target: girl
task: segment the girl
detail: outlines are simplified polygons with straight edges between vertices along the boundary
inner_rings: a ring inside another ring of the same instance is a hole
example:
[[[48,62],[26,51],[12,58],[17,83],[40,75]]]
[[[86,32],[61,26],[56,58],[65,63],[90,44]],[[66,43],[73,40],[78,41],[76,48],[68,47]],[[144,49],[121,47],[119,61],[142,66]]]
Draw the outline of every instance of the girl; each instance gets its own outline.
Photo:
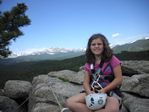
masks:
[[[90,37],[87,45],[86,54],[85,74],[84,77],[83,85],[85,92],[79,94],[71,97],[67,99],[66,104],[67,107],[73,112],[90,112],[89,108],[86,105],[85,100],[85,96],[93,93],[93,91],[96,92],[100,92],[107,93],[108,97],[107,96],[107,101],[104,107],[104,108],[94,111],[97,112],[119,112],[119,108],[120,104],[119,99],[120,99],[119,94],[119,92],[117,88],[122,82],[122,77],[121,64],[119,60],[114,56],[110,47],[108,41],[104,35],[100,34],[95,34]],[[98,78],[100,74],[104,78],[99,81],[99,82],[102,87],[103,88],[95,88],[91,86],[93,83],[93,78],[92,74],[96,74],[97,75],[96,78]],[[93,65],[93,69],[91,69],[90,65]],[[98,74],[97,71],[100,71]]]

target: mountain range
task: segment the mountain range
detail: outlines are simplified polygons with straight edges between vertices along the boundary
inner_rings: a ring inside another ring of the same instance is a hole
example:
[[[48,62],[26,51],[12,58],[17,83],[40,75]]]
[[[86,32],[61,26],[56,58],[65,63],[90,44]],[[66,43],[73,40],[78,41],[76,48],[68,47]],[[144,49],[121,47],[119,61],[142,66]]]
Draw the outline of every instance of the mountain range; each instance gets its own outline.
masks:
[[[69,58],[77,57],[78,56],[83,55],[85,50],[83,49],[73,49],[57,48],[48,48],[50,49],[46,49],[32,50],[32,51],[15,54],[13,54],[9,57],[5,59],[0,59],[0,62],[6,64],[10,64],[22,62],[36,61],[51,60],[61,60]]]
[[[128,51],[132,52],[139,51],[144,51],[149,50],[149,37],[145,37],[147,38],[140,39],[135,41],[135,42],[123,44],[124,45],[116,45],[116,46],[112,48],[115,54],[121,53],[123,51]]]
[[[57,48],[48,48],[44,49],[38,49],[38,50],[36,49],[20,53],[13,54],[8,58],[4,59],[0,59],[0,63],[9,64],[23,62],[35,61],[50,60],[61,60],[65,59],[79,56],[84,54],[85,53],[85,49],[73,49]],[[131,43],[127,43],[122,45],[116,45],[116,46],[112,48],[115,54],[121,53],[123,51],[142,51],[149,50],[149,38],[143,38],[145,39],[141,39]]]

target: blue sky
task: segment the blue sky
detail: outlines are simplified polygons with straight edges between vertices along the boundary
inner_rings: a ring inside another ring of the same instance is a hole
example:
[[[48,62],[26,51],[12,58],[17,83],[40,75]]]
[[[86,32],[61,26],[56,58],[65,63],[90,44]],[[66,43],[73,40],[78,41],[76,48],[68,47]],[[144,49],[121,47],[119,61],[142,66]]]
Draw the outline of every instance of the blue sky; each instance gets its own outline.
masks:
[[[28,7],[26,14],[31,20],[31,25],[20,28],[23,31],[24,35],[20,37],[8,47],[14,52],[18,52],[30,49],[36,49],[56,47],[63,48],[76,48],[74,49],[82,48],[86,48],[87,43],[88,39],[92,34],[97,33],[101,33],[105,35],[108,39],[111,45],[123,44],[129,42],[134,41],[141,38],[145,36],[149,36],[149,0],[4,0],[0,6],[0,11],[5,11],[9,10],[18,3],[24,2]]]

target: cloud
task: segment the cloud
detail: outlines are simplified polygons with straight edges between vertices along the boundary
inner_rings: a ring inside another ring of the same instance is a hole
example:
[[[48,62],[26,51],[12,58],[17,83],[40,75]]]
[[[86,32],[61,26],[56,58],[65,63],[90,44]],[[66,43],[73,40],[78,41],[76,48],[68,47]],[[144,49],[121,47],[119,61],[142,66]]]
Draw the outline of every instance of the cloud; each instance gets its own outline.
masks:
[[[116,37],[120,35],[119,33],[116,33],[112,34],[112,37]]]

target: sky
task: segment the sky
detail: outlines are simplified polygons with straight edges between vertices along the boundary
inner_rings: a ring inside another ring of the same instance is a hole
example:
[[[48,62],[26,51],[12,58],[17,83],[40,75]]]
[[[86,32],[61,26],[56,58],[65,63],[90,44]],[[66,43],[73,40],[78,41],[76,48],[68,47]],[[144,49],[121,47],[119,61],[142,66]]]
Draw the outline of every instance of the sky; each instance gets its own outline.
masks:
[[[12,52],[20,52],[25,51],[31,49],[56,48],[62,48],[75,49],[86,48],[87,43],[90,36],[96,33],[101,33],[107,37],[111,46],[119,45],[137,40],[144,37],[149,36],[149,0],[4,0],[0,6],[0,11],[8,11],[14,6],[18,3],[24,3],[29,7],[25,14],[29,17],[31,21],[31,25],[25,26],[21,28],[21,29],[24,34],[25,35],[18,37],[14,43],[13,41],[9,47]]]

